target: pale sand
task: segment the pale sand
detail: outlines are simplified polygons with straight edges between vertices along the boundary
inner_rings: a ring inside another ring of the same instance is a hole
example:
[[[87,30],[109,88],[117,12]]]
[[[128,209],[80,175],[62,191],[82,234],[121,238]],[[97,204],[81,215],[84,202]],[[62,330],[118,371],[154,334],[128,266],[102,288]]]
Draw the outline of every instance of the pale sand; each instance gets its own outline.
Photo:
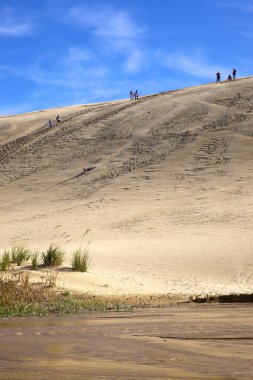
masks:
[[[83,105],[0,118],[0,156],[1,160],[0,179],[0,231],[1,251],[21,243],[32,248],[45,249],[51,241],[63,247],[68,253],[64,267],[70,266],[71,251],[80,246],[84,230],[90,229],[84,240],[84,246],[89,240],[92,259],[89,273],[84,274],[62,269],[60,273],[60,284],[69,289],[100,294],[140,294],[161,293],[220,294],[253,292],[253,196],[253,149],[253,78],[246,78],[230,83],[212,84],[144,97],[134,103],[127,100],[89,105]],[[65,122],[49,130],[43,126],[49,118],[54,119],[57,114],[66,118]],[[83,167],[93,165],[97,168],[88,174],[53,187],[57,183],[77,175]],[[43,274],[40,270],[34,274],[38,278]]]

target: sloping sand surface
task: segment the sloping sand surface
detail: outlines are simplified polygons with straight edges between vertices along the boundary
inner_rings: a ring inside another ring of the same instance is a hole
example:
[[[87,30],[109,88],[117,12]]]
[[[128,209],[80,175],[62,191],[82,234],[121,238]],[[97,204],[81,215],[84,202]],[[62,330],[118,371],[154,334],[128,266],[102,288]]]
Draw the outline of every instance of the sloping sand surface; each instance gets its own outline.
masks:
[[[132,102],[125,100],[114,102],[69,107],[0,118],[0,196],[0,238],[2,251],[20,243],[40,250],[44,249],[52,242],[62,246],[69,254],[59,276],[62,285],[71,289],[102,294],[154,293],[217,294],[253,292],[253,195],[253,150],[253,78],[244,78],[230,83],[212,84],[148,96]],[[82,244],[82,236],[88,228],[83,245],[90,241],[91,265],[88,274],[75,273],[65,268],[70,266],[71,251]],[[50,128],[44,126],[48,119],[55,119],[57,114],[64,118],[63,122]],[[74,178],[87,166],[96,166],[94,170],[85,175]]]

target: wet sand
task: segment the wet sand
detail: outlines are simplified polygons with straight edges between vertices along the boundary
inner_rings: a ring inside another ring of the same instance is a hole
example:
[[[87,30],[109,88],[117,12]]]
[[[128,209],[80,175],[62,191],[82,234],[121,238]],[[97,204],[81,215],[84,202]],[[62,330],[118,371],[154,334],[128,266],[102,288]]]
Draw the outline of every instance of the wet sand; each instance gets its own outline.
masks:
[[[125,312],[61,317],[17,319],[1,319],[0,324],[0,379],[12,380],[33,379],[45,380],[100,379],[229,379],[252,379],[253,367],[253,304],[214,304],[212,305],[186,305],[154,310],[140,310],[130,313]]]

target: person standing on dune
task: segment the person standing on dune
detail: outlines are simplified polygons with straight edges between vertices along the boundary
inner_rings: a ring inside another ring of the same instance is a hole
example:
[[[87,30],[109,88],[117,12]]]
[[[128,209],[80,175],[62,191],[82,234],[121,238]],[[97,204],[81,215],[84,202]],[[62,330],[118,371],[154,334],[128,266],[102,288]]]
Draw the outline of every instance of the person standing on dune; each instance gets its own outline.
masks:
[[[138,100],[139,96],[139,94],[137,90],[136,90],[134,94],[134,99],[137,100]]]
[[[216,77],[216,82],[219,83],[221,78],[221,73],[218,71],[217,70]]]
[[[236,78],[236,70],[234,67],[232,71],[233,80],[237,79]]]

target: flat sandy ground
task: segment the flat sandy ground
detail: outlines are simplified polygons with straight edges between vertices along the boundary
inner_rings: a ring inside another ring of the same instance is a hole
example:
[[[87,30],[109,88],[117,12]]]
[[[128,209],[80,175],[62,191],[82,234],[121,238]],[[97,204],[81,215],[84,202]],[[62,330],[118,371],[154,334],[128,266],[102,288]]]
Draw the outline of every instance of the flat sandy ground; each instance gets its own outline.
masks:
[[[0,321],[0,358],[1,379],[10,380],[63,380],[104,379],[113,380],[120,379],[135,380],[139,379],[152,380],[158,379],[227,380],[251,380],[253,371],[252,350],[253,330],[252,305],[238,304],[236,305],[195,305],[148,311],[137,311],[133,313],[109,313],[96,315],[68,317],[16,319]]]
[[[18,244],[23,244],[30,248],[44,250],[52,242],[63,247],[67,253],[65,263],[59,271],[59,281],[61,285],[70,289],[101,294],[204,294],[253,293],[253,149],[253,78],[243,78],[230,83],[211,84],[143,97],[136,101],[126,100],[56,109],[0,118],[0,232],[1,252]],[[89,242],[92,258],[89,273],[73,273],[70,269],[71,251]],[[64,122],[49,128],[44,125],[49,119],[54,120],[58,113]],[[87,166],[96,166],[94,170],[85,175],[74,178]],[[45,274],[40,270],[32,275],[39,278]],[[87,228],[88,233],[81,239]]]

